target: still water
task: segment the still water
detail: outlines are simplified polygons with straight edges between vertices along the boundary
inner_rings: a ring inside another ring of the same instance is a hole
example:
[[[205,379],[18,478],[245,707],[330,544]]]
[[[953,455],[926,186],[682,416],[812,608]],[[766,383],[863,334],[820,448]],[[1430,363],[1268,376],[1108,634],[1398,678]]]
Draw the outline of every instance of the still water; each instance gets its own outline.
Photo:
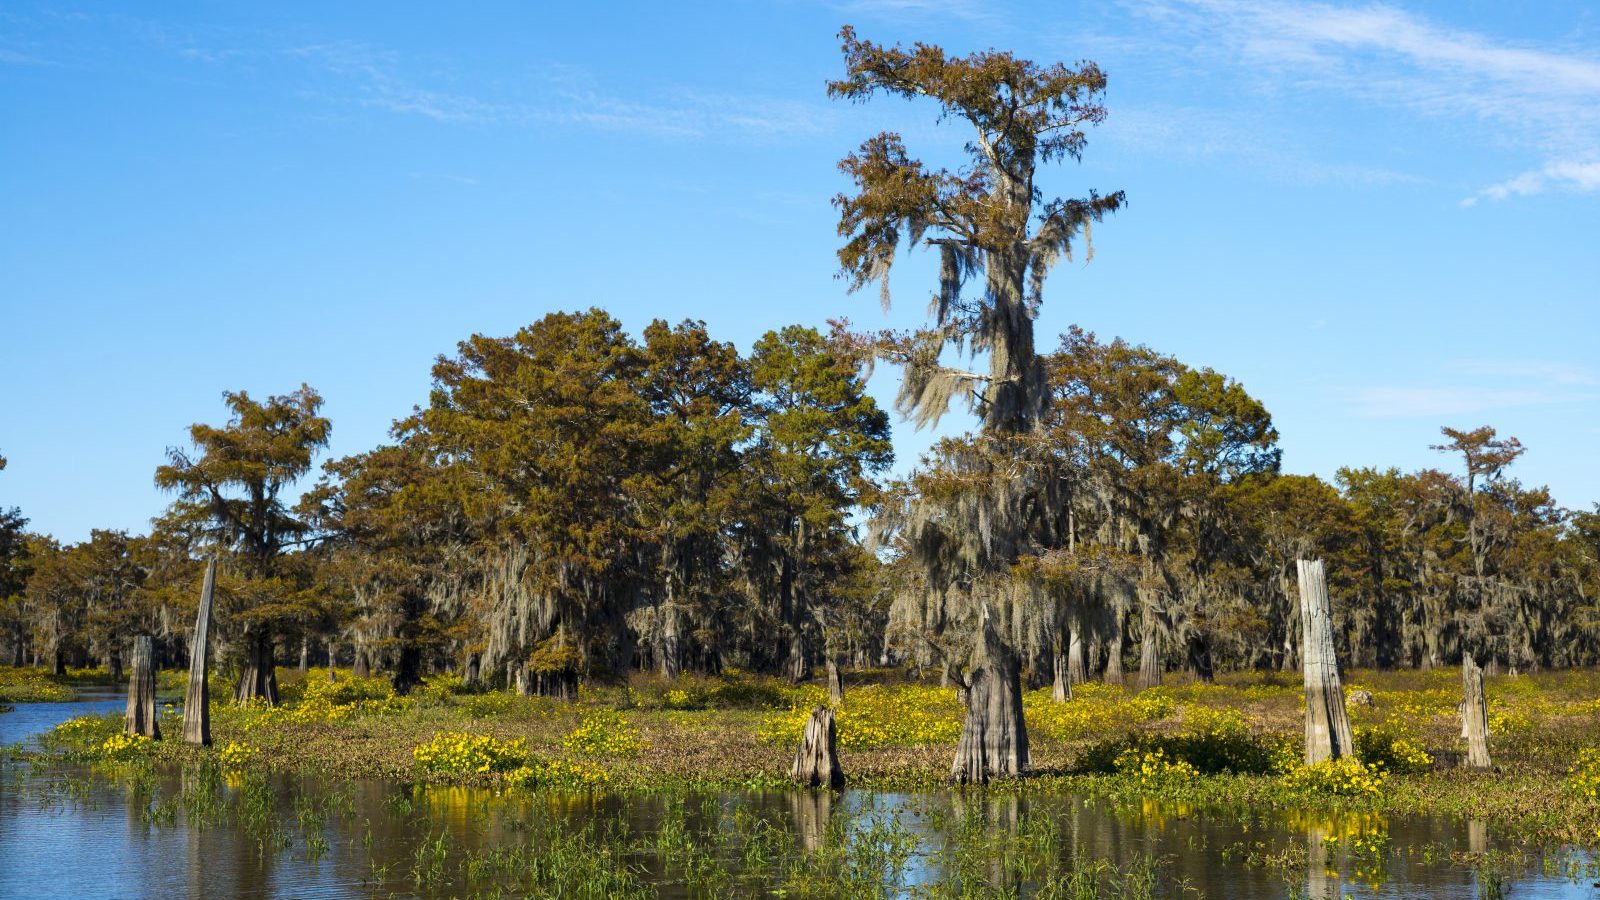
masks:
[[[136,784],[58,765],[42,770],[10,759],[0,765],[0,897],[443,897],[502,891],[521,896],[517,881],[475,875],[463,861],[502,848],[549,842],[551,835],[591,828],[617,848],[579,864],[630,867],[663,897],[763,896],[781,887],[752,855],[744,835],[760,832],[775,840],[781,854],[801,858],[890,824],[908,851],[898,867],[898,882],[909,897],[955,879],[1009,871],[994,860],[1005,853],[1071,854],[1132,866],[1152,857],[1160,862],[1160,895],[1223,898],[1457,897],[1600,898],[1592,860],[1558,850],[1512,857],[1494,834],[1479,823],[1443,818],[1229,813],[1153,803],[1121,805],[1060,794],[1000,797],[973,793],[761,792],[613,797],[602,794],[504,796],[468,789],[417,790],[385,782],[273,781],[268,802],[280,823],[270,840],[232,820],[209,821],[173,800],[185,790],[182,774],[161,772]],[[24,742],[72,716],[120,710],[122,699],[105,695],[67,704],[22,704],[0,716],[0,744]],[[1030,894],[1031,883],[997,874],[988,889],[1007,895]],[[705,847],[703,860],[663,850],[676,837],[678,847]],[[1019,851],[1018,835],[1044,836]]]

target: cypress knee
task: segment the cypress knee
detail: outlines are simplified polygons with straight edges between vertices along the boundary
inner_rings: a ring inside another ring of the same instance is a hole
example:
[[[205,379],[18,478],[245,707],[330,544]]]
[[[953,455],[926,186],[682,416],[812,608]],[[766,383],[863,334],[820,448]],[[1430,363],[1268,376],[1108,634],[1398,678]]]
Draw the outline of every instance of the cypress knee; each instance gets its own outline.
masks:
[[[1487,707],[1483,686],[1483,674],[1469,653],[1464,655],[1462,664],[1464,697],[1462,705],[1463,735],[1467,743],[1466,765],[1471,768],[1488,769],[1492,764],[1487,745],[1488,728]]]
[[[1346,711],[1336,657],[1323,561],[1297,560],[1302,614],[1302,654],[1306,708],[1305,758],[1308,765],[1353,755],[1353,738]]]
[[[125,721],[125,732],[129,735],[141,735],[157,741],[161,737],[156,715],[156,681],[153,658],[153,641],[150,635],[138,635],[133,639],[131,666]]]
[[[812,787],[825,786],[834,789],[841,789],[846,781],[838,758],[836,732],[833,709],[827,706],[817,706],[812,711],[806,723],[801,744],[794,759],[791,769],[791,777],[798,783]]]
[[[216,562],[213,558],[208,561],[196,623],[190,646],[190,672],[183,712],[183,739],[186,743],[208,746],[212,744],[209,725],[208,648],[216,567]]]

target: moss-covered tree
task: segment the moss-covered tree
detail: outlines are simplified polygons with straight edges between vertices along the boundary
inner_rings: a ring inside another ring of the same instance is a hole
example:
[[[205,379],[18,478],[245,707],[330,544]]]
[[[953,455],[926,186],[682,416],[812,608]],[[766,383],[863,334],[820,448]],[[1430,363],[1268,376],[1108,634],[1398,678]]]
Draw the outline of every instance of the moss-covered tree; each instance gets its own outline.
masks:
[[[1093,63],[1039,65],[996,50],[953,57],[937,46],[887,47],[861,39],[848,27],[841,32],[846,77],[829,84],[832,97],[862,101],[879,94],[935,101],[941,118],[965,120],[971,127],[965,167],[933,169],[909,153],[899,135],[884,132],[868,140],[839,164],[855,189],[838,197],[841,270],[853,290],[877,281],[888,304],[888,274],[902,245],[927,246],[939,254],[939,278],[930,326],[908,333],[879,335],[878,352],[904,366],[899,408],[920,425],[936,422],[957,396],[966,398],[982,422],[980,441],[945,444],[941,452],[956,475],[936,491],[920,493],[903,521],[919,535],[909,543],[932,574],[927,586],[944,601],[959,595],[974,626],[973,681],[984,689],[969,692],[969,712],[952,777],[963,781],[1018,774],[1027,764],[1025,724],[1021,719],[1017,662],[1010,638],[1020,625],[1000,598],[1016,596],[1006,576],[1022,551],[1036,492],[1048,485],[1007,471],[1020,447],[1013,438],[1037,430],[1047,397],[1043,366],[1035,349],[1034,324],[1047,274],[1103,216],[1122,205],[1121,192],[1078,199],[1046,199],[1035,179],[1042,164],[1082,157],[1087,128],[1103,120],[1105,76]],[[946,365],[942,354],[951,348],[987,360],[987,373]],[[977,279],[982,290],[967,292],[968,281]]]

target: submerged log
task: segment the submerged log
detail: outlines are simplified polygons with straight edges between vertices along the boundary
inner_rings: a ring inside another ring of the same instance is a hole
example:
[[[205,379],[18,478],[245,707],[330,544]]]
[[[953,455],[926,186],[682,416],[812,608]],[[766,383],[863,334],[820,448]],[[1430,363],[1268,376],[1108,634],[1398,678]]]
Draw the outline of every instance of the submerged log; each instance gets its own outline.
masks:
[[[1336,658],[1323,561],[1297,560],[1302,618],[1302,652],[1306,709],[1305,758],[1308,765],[1354,755],[1353,738],[1347,714]]]
[[[991,778],[1019,776],[1029,767],[1028,741],[1023,714],[1019,664],[1014,654],[999,640],[986,612],[982,617],[981,632],[973,657],[966,693],[967,712],[952,768],[951,781],[958,783],[987,783]]]
[[[1463,654],[1462,669],[1464,698],[1461,706],[1462,724],[1462,735],[1467,743],[1466,765],[1471,768],[1488,769],[1492,764],[1487,744],[1488,728],[1487,707],[1483,686],[1483,674],[1470,654]]]
[[[183,712],[183,739],[186,743],[208,746],[212,744],[209,724],[208,649],[216,567],[216,562],[213,558],[208,561],[194,632],[190,644],[190,672]]]
[[[791,778],[800,784],[813,787],[826,786],[833,789],[841,789],[845,783],[845,777],[838,758],[836,732],[833,708],[826,706],[817,706],[812,711],[805,726],[802,740],[791,767]]]
[[[161,735],[156,716],[156,682],[152,637],[148,635],[139,635],[134,638],[132,646],[131,669],[125,718],[125,732],[129,735],[139,735],[160,741]]]

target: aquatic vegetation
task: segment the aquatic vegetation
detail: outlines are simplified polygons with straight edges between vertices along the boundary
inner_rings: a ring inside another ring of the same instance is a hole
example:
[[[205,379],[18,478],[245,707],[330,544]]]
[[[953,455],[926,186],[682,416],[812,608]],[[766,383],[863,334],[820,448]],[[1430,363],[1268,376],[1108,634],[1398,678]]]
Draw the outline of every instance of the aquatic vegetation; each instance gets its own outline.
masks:
[[[1501,736],[1526,734],[1534,730],[1537,725],[1534,711],[1528,708],[1500,706],[1491,702],[1488,712],[1489,732],[1491,736]]]
[[[1147,749],[1128,745],[1118,755],[1113,765],[1117,774],[1131,777],[1144,787],[1158,787],[1186,781],[1198,777],[1199,773],[1192,764],[1185,759],[1169,757],[1165,748],[1159,746]]]
[[[960,734],[964,713],[954,689],[917,685],[889,687],[873,685],[847,691],[843,703],[837,707],[835,721],[840,749],[861,750],[955,743]],[[826,692],[812,684],[804,692],[804,701],[785,711],[768,715],[759,728],[759,737],[765,742],[789,745],[798,744],[811,709],[827,702]]]
[[[1370,766],[1376,766],[1391,774],[1402,775],[1426,773],[1432,769],[1433,757],[1421,745],[1416,737],[1403,733],[1392,727],[1358,727],[1353,730],[1357,757]]]
[[[546,760],[532,759],[527,763],[506,772],[502,781],[506,786],[516,788],[554,787],[575,788],[586,788],[604,785],[610,782],[610,773],[600,766],[583,760],[569,761],[557,759]]]
[[[1093,744],[1080,755],[1077,767],[1081,772],[1126,774],[1131,771],[1142,771],[1145,761],[1161,772],[1163,766],[1172,767],[1179,774],[1266,774],[1285,771],[1295,758],[1297,750],[1288,735],[1256,734],[1237,711],[1196,707],[1185,711],[1188,730],[1173,734],[1153,734],[1133,732]]]
[[[439,732],[432,740],[413,749],[413,756],[419,770],[429,774],[460,775],[510,771],[524,764],[528,757],[527,743],[524,739],[502,740],[486,735],[475,735],[457,732]]]
[[[40,737],[40,744],[49,750],[70,755],[85,756],[96,756],[106,740],[122,733],[124,724],[122,715],[112,713],[103,715],[81,716],[67,720]]]
[[[259,748],[245,743],[230,741],[222,747],[219,753],[220,760],[225,769],[232,772],[242,771],[256,761],[260,754]]]
[[[115,761],[128,761],[148,754],[154,743],[151,739],[142,735],[115,734],[103,740],[98,751],[100,758]]]
[[[1158,689],[1131,694],[1122,687],[1097,683],[1085,683],[1075,687],[1073,698],[1063,703],[1054,702],[1048,689],[1028,692],[1023,697],[1024,715],[1030,731],[1060,741],[1068,741],[1091,736],[1125,732],[1145,723],[1164,719],[1174,714],[1178,707],[1171,694]]]
[[[1568,773],[1568,786],[1573,793],[1580,797],[1593,801],[1600,801],[1600,748],[1587,748],[1581,751]]]
[[[0,703],[39,702],[64,702],[72,699],[75,690],[63,679],[58,679],[42,667],[22,667],[0,666]]]
[[[1381,766],[1370,765],[1352,757],[1344,757],[1315,764],[1298,766],[1281,775],[1281,782],[1288,791],[1299,794],[1350,797],[1369,797],[1379,794],[1389,775]]]
[[[643,747],[644,742],[636,728],[632,726],[622,713],[610,710],[600,710],[586,716],[581,724],[563,738],[563,745],[568,752],[581,755],[629,757],[636,756]]]

